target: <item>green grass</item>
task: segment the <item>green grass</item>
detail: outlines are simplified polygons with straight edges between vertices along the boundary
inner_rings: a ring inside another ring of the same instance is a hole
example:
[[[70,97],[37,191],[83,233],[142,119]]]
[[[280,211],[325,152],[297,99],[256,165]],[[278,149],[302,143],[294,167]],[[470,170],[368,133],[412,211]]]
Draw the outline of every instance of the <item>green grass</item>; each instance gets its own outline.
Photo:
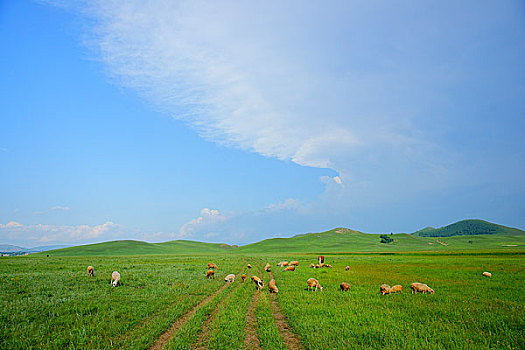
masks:
[[[487,235],[498,234],[510,236],[517,235],[523,235],[525,232],[521,230],[491,223],[483,220],[474,220],[463,220],[437,229],[430,227],[415,232],[414,235],[424,237],[445,237],[471,235]]]
[[[525,281],[525,252],[510,253],[499,249],[494,251],[430,252],[392,253],[324,254],[332,269],[312,269],[307,266],[317,260],[317,255],[300,253],[246,255],[232,254],[201,256],[152,255],[104,257],[47,257],[43,255],[0,259],[0,349],[100,349],[105,348],[148,349],[170,325],[223,285],[225,275],[245,270],[247,281],[242,285],[238,279],[197,311],[177,332],[168,344],[168,349],[189,349],[194,346],[208,317],[215,315],[207,333],[207,345],[212,349],[241,349],[245,347],[246,311],[256,290],[250,280],[252,274],[262,275],[265,285],[255,306],[257,333],[262,349],[284,349],[283,339],[274,322],[267,285],[269,277],[261,268],[269,261],[280,291],[276,298],[291,327],[308,349],[376,349],[380,348],[427,349],[459,348],[474,349],[525,349],[525,296],[522,291]],[[416,281],[426,283],[436,291],[434,295],[410,294],[409,284]],[[404,293],[384,296],[377,295],[382,283],[403,285]],[[281,260],[299,260],[300,266],[293,272],[284,272],[274,265]],[[316,277],[324,288],[323,292],[306,292],[306,279]],[[220,267],[215,280],[205,279],[207,262],[215,262]],[[122,276],[122,286],[114,288],[108,284],[112,270],[119,270]],[[95,278],[88,278],[85,270],[88,265],[95,265]],[[342,293],[338,285],[344,281],[352,285],[351,291]],[[484,270],[494,274],[491,279],[480,276]],[[249,270],[244,266],[249,261],[254,268]]]

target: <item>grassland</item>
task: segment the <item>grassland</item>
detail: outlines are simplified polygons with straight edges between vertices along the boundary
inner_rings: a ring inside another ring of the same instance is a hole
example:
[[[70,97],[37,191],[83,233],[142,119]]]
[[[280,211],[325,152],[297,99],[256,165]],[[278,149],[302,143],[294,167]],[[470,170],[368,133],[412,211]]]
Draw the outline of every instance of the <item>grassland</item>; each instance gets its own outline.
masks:
[[[254,348],[271,349],[298,348],[315,349],[375,349],[379,348],[434,349],[452,348],[483,349],[525,349],[525,298],[521,290],[525,284],[525,251],[515,247],[512,252],[504,251],[423,252],[382,254],[367,253],[351,254],[324,254],[332,269],[311,269],[307,266],[316,260],[316,255],[295,253],[279,254],[261,253],[257,254],[157,255],[89,257],[83,256],[61,257],[41,255],[0,259],[0,349],[42,348],[46,349],[101,348],[148,349],[155,345],[163,335],[169,335],[162,344],[166,349],[250,349]],[[276,295],[269,295],[267,288],[257,293],[248,278],[253,274],[260,275],[266,283],[270,276],[261,269],[269,261],[280,292]],[[433,295],[409,294],[409,284],[415,281],[427,283],[437,292]],[[378,296],[378,288],[382,283],[403,285],[404,294]],[[300,266],[293,272],[284,272],[275,265],[279,260],[299,260]],[[306,279],[316,277],[324,287],[323,293],[306,291]],[[205,279],[206,264],[212,260],[220,267],[215,280]],[[249,276],[244,285],[239,278],[226,286],[222,279],[228,274],[243,272]],[[115,269],[121,272],[123,284],[116,289],[109,285],[110,274]],[[299,347],[289,345],[284,327],[299,339]],[[353,286],[350,292],[341,292],[338,285],[345,280]],[[87,265],[95,266],[95,278],[89,278],[85,270]],[[482,278],[480,273],[486,270],[493,272],[493,279]],[[281,314],[277,315],[272,303],[278,304]],[[251,263],[254,267],[248,271],[246,263]]]

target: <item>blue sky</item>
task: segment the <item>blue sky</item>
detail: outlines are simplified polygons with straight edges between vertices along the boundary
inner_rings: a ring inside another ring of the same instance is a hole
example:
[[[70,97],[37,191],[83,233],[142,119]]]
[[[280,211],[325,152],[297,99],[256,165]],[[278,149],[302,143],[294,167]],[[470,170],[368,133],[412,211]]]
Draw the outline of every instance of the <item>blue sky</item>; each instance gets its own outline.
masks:
[[[318,231],[344,226],[367,232],[411,232],[426,226],[442,226],[464,218],[478,218],[525,229],[525,9],[522,1],[426,3],[334,2],[320,6],[297,1],[256,4],[155,1],[73,1],[5,1],[0,3],[0,192],[0,242],[30,246],[49,244],[79,244],[118,239],[157,241],[184,239],[242,244],[270,237]]]

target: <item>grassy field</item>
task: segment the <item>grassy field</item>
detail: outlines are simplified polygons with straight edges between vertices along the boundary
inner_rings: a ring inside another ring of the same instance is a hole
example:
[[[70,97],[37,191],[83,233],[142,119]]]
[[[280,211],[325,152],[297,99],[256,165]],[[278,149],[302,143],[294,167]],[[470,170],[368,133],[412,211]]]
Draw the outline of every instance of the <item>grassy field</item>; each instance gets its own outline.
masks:
[[[249,348],[278,349],[293,348],[322,349],[405,348],[409,349],[482,348],[525,349],[525,298],[521,290],[525,284],[525,251],[514,251],[390,254],[324,254],[333,268],[310,269],[308,265],[316,260],[316,255],[308,254],[218,254],[205,256],[161,255],[102,257],[56,257],[43,255],[0,259],[0,349],[62,349],[91,348],[149,349],[156,344],[166,349],[236,349]],[[252,274],[260,275],[267,284],[269,276],[262,268],[269,261],[280,292],[276,295],[269,294],[266,287],[258,294],[249,279]],[[410,294],[409,285],[415,281],[426,283],[436,291],[434,295]],[[382,283],[403,285],[404,293],[384,296],[377,295]],[[295,272],[285,272],[275,266],[279,260],[293,260],[301,262]],[[316,277],[324,288],[323,292],[306,292],[306,279]],[[215,280],[205,279],[206,265],[211,260],[219,265]],[[228,273],[247,274],[247,282],[243,284],[238,277],[234,283],[225,285],[223,279]],[[112,270],[119,270],[122,276],[122,285],[116,289],[109,285]],[[351,291],[342,293],[338,285],[344,281],[352,285]],[[95,265],[95,278],[88,277],[85,270],[88,265]],[[494,273],[491,279],[480,277],[484,270]],[[296,336],[300,345],[289,343],[290,334]]]

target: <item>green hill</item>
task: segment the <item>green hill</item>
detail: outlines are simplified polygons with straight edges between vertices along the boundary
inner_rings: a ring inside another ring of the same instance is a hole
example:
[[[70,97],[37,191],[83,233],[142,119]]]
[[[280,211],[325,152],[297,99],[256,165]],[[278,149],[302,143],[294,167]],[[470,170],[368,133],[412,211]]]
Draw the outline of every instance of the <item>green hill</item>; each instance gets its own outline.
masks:
[[[129,240],[108,242],[67,248],[41,253],[56,256],[126,255],[167,254],[240,254],[307,253],[382,252],[443,251],[454,251],[500,249],[521,249],[525,247],[525,231],[494,224],[480,220],[465,220],[439,229],[428,227],[411,234],[401,233],[388,235],[393,239],[392,243],[385,244],[380,242],[380,235],[365,233],[345,228],[339,228],[319,233],[310,233],[297,235],[290,238],[273,238],[240,247],[235,247],[224,244],[207,243],[183,240],[170,241],[161,243],[151,243]]]
[[[141,241],[127,240],[122,240],[72,247],[46,252],[41,254],[51,254],[54,256],[80,256],[103,255],[135,255],[158,254],[198,254],[221,253],[235,249],[230,246],[212,243],[207,243],[183,240],[170,241],[161,243],[149,243]]]
[[[491,223],[486,221],[474,219],[464,220],[439,228],[434,228],[428,227],[413,233],[413,235],[421,237],[445,237],[471,235],[492,235],[496,234],[503,235],[521,235],[525,234],[525,231]]]

